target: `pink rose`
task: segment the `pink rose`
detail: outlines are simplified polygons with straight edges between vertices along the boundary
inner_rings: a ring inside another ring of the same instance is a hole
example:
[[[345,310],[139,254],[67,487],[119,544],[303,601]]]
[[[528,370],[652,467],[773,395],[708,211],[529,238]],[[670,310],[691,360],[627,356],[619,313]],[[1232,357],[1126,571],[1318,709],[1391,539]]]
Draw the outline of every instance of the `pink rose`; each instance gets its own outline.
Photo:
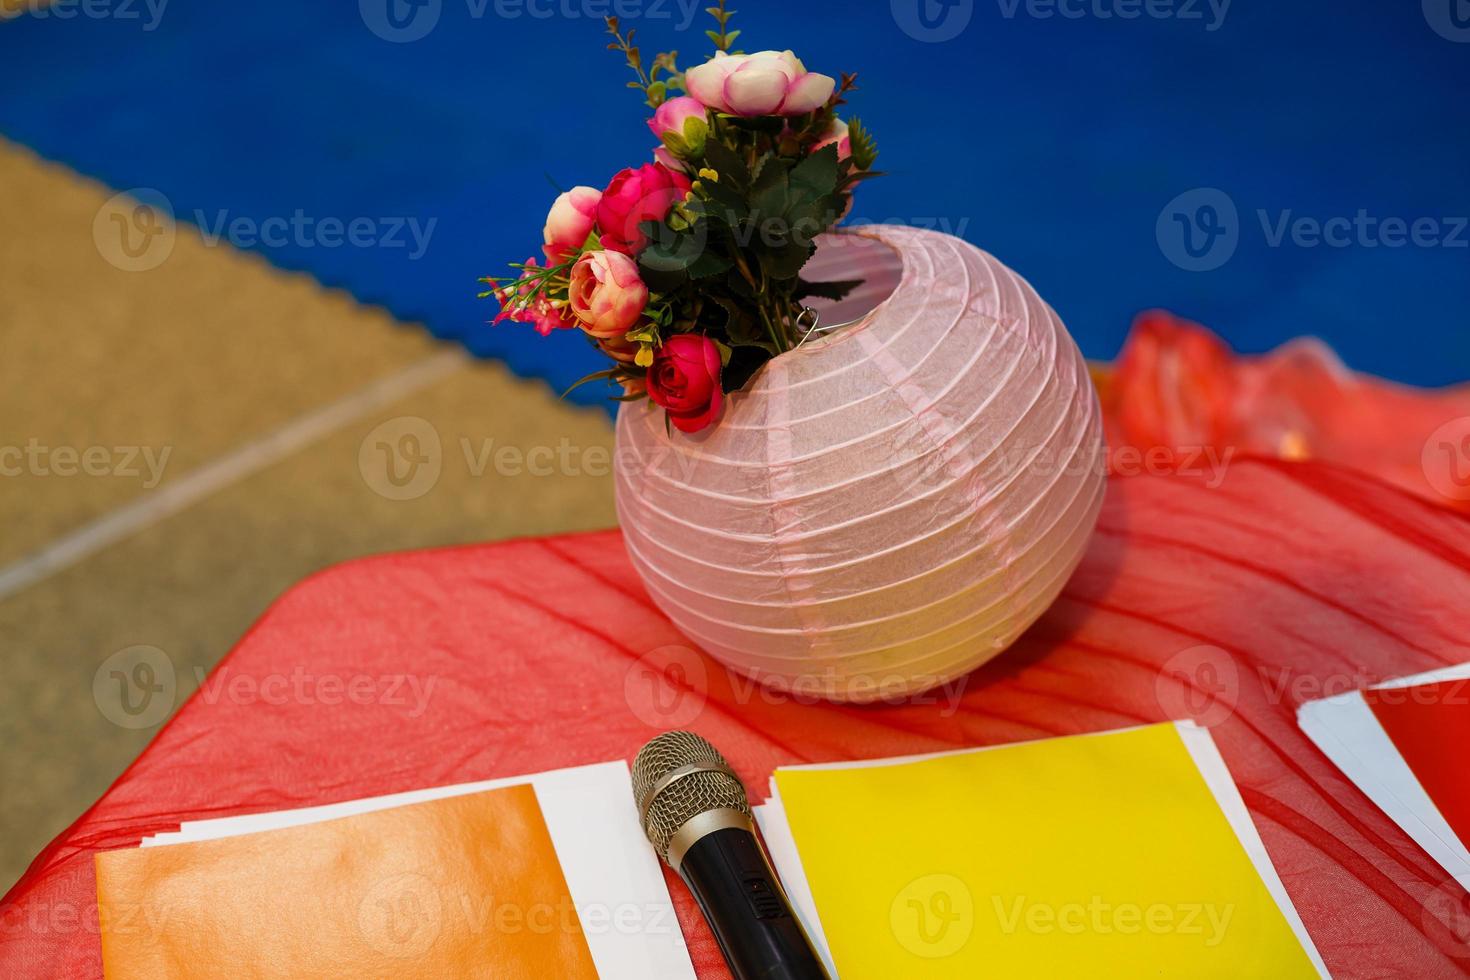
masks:
[[[681,431],[692,433],[703,429],[718,417],[722,409],[721,362],[718,346],[704,335],[689,333],[669,337],[657,351],[647,377],[647,387],[650,398],[666,410],[673,425]]]
[[[685,162],[678,159],[665,146],[660,146],[653,149],[654,160],[672,172],[685,174],[689,173],[689,167]]]
[[[792,116],[810,112],[827,102],[835,87],[835,80],[828,76],[808,72],[790,50],[780,52],[763,51],[745,55],[729,55],[721,51],[705,64],[686,70],[685,81],[689,93],[707,107],[718,111],[741,116],[777,115]]]
[[[836,145],[839,161],[849,158],[851,154],[851,144],[848,125],[842,120],[834,117],[830,125],[819,142],[813,145],[812,153],[829,145]]]
[[[648,239],[637,226],[643,221],[662,221],[674,204],[684,198],[691,186],[687,176],[654,162],[635,169],[627,168],[617,174],[603,193],[597,209],[596,221],[604,248],[633,256],[648,244]]]
[[[586,241],[593,228],[601,195],[597,189],[585,186],[578,186],[558,196],[548,214],[544,229],[544,252],[549,261],[556,263],[564,261],[577,251]]]
[[[689,96],[680,96],[663,102],[657,109],[652,119],[647,122],[655,137],[661,139],[669,132],[685,138],[690,135],[686,128],[687,121],[696,120],[703,126],[707,126],[707,109],[699,100]],[[693,130],[698,131],[700,127],[696,126]]]
[[[636,264],[632,258],[619,252],[596,251],[584,254],[571,269],[569,289],[569,307],[585,332],[596,338],[616,337],[624,335],[636,324],[647,303],[648,289],[640,278]]]

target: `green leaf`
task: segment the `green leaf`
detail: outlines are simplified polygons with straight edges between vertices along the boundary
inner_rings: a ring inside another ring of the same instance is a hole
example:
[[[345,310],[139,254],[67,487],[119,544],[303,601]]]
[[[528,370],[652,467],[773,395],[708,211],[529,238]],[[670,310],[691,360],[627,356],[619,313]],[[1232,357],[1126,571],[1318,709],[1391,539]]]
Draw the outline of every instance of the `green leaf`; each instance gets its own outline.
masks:
[[[705,204],[705,211],[713,218],[720,220],[727,226],[732,227],[749,215],[749,208],[746,196],[733,186],[722,180],[718,182],[703,181],[702,186],[709,199]]]
[[[618,402],[629,402],[642,401],[648,398],[646,391],[615,396],[611,396],[611,400]]]
[[[761,220],[780,220],[784,218],[789,203],[788,188],[788,172],[784,162],[778,158],[774,158],[761,168],[759,175],[750,186],[750,202],[752,211],[759,214]]]
[[[705,162],[719,174],[719,183],[728,185],[737,190],[743,190],[749,186],[751,178],[749,170],[741,157],[732,149],[720,141],[711,139],[706,143],[704,155]]]
[[[721,387],[727,394],[737,391],[744,387],[759,369],[765,365],[775,353],[767,345],[741,344],[732,349],[730,361],[721,372]]]
[[[587,383],[597,380],[605,379],[610,380],[616,376],[618,372],[618,368],[611,368],[600,371],[591,373],[579,379],[561,393],[560,399],[563,399],[574,390]]]
[[[697,157],[703,154],[705,144],[709,134],[708,122],[703,118],[693,116],[686,120],[682,128],[682,137],[688,148],[688,154]]]
[[[808,241],[794,239],[779,247],[764,249],[759,253],[760,263],[770,278],[778,280],[795,279],[804,265],[815,251],[815,247]]]
[[[776,158],[776,154],[772,152],[763,153],[757,160],[752,171],[752,181],[758,184],[762,173],[767,164]]]
[[[836,145],[832,144],[822,148],[804,159],[791,170],[789,180],[793,188],[808,192],[810,197],[819,198],[829,196],[836,190],[838,179],[838,157]]]
[[[706,248],[695,260],[688,265],[687,272],[690,278],[695,280],[704,279],[726,272],[732,267],[733,263],[730,258],[717,252],[712,249]]]
[[[878,154],[878,148],[875,140],[859,119],[855,117],[849,121],[848,135],[851,148],[851,158],[856,171],[870,171]]]
[[[733,269],[727,274],[726,281],[727,288],[734,296],[749,303],[753,306],[756,301],[756,297],[754,289],[739,271]]]

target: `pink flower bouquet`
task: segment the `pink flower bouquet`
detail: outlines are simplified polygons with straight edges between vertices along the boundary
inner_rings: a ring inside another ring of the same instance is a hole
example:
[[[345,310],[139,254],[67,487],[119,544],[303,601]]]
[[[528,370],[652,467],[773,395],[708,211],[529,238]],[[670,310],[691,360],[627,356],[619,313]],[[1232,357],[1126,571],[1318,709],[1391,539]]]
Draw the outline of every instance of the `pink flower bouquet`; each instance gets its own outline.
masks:
[[[623,400],[647,397],[666,411],[670,426],[696,433],[719,418],[725,395],[742,387],[767,361],[802,342],[814,320],[802,300],[815,295],[838,300],[858,282],[809,282],[800,276],[819,235],[833,227],[850,208],[853,188],[874,174],[875,143],[857,119],[844,122],[837,113],[856,81],[809,72],[791,51],[736,52],[723,0],[711,12],[719,28],[708,32],[717,50],[705,64],[680,71],[673,53],[660,53],[646,70],[632,31],[622,34],[617,18],[606,19],[612,48],[623,53],[653,114],[646,124],[660,142],[650,163],[618,172],[602,191],[581,185],[559,195],[549,211],[543,233],[543,259],[513,265],[515,276],[485,278],[502,309],[496,319],[529,324],[544,335],[559,329],[579,329],[610,358],[612,366],[583,380],[606,379],[621,385]]]

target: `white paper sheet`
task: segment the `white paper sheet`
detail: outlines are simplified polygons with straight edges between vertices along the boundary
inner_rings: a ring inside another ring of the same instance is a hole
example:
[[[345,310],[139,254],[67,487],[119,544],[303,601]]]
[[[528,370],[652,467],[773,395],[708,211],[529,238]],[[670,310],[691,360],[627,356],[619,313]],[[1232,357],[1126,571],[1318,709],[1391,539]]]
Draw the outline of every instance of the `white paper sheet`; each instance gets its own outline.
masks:
[[[1413,773],[1359,691],[1354,691],[1301,704],[1297,717],[1299,727],[1333,763],[1459,883],[1470,890],[1470,854]],[[1463,664],[1373,685],[1372,690],[1398,689],[1443,681],[1470,678],[1470,664]]]
[[[183,823],[178,832],[158,834],[141,842],[145,848],[213,839],[301,825],[410,804],[527,783],[533,785],[599,975],[607,980],[696,980],[693,967],[660,866],[639,825],[626,762],[612,762],[523,776],[433,788],[314,807]]]
[[[1181,738],[1230,825],[1274,900],[1321,977],[1331,976],[1291,900],[1271,860],[1235,784],[1209,732],[1190,721],[1175,722]],[[773,774],[769,801],[755,810],[757,820],[776,868],[803,924],[817,943],[834,980],[839,980],[814,902]],[[945,756],[1002,749],[1007,746],[1001,745],[887,759],[784,767],[788,769],[839,769],[894,765]],[[1104,736],[1115,732],[1097,732],[1079,737]]]

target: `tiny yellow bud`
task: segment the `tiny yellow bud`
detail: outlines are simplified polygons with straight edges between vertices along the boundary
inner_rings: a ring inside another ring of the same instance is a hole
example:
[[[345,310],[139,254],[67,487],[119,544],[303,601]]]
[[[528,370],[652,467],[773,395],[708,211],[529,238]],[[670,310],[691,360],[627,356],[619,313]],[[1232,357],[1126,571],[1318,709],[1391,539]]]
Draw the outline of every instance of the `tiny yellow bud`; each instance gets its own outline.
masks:
[[[635,364],[640,367],[650,367],[654,359],[654,354],[652,346],[647,344],[642,344],[635,356]]]
[[[712,182],[718,182],[719,175],[715,170],[707,167],[699,169],[697,176],[702,179],[706,179]]]

